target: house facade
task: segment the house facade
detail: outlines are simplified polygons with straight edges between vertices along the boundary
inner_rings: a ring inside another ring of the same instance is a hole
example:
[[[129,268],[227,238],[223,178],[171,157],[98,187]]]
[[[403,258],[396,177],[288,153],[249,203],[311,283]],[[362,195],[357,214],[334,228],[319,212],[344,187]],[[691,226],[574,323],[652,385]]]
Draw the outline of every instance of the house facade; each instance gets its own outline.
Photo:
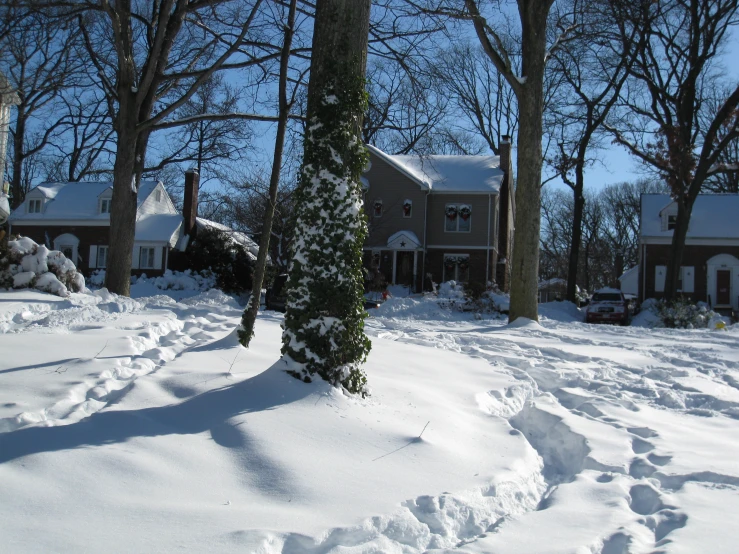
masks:
[[[62,251],[84,274],[107,267],[112,195],[112,182],[73,182],[69,183],[48,183],[37,186],[28,192],[24,201],[10,216],[11,233],[26,236],[52,249]],[[138,275],[145,273],[149,276],[161,275],[171,267],[171,261],[186,249],[189,239],[201,228],[213,228],[233,234],[236,241],[243,244],[255,259],[258,246],[246,236],[214,223],[197,217],[199,179],[198,172],[190,171],[185,174],[185,194],[183,212],[179,212],[161,182],[142,181],[139,186],[132,266],[132,273]]]
[[[370,163],[363,176],[365,208],[368,218],[369,235],[364,247],[364,264],[370,275],[381,273],[387,283],[407,285],[414,291],[430,288],[430,281],[495,282],[505,291],[509,284],[508,262],[513,244],[513,220],[515,205],[511,183],[510,142],[501,143],[501,156],[411,156],[389,155],[369,145]]]
[[[712,308],[739,310],[739,227],[736,220],[739,209],[739,195],[732,194],[699,195],[694,205],[689,225],[677,289],[682,295],[691,300],[707,302]],[[661,298],[664,292],[666,270],[671,250],[672,237],[677,215],[677,205],[668,195],[645,194],[641,198],[639,283],[639,301],[649,298]]]

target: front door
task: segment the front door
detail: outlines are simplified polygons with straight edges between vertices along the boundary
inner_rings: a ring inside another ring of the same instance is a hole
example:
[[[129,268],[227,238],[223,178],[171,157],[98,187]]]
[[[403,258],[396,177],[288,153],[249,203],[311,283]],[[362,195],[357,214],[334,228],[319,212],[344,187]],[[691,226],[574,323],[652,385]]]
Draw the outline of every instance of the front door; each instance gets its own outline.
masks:
[[[397,251],[397,257],[396,284],[412,286],[413,284],[413,272],[414,251]]]
[[[731,302],[730,294],[731,272],[730,270],[716,270],[716,305],[729,305]]]

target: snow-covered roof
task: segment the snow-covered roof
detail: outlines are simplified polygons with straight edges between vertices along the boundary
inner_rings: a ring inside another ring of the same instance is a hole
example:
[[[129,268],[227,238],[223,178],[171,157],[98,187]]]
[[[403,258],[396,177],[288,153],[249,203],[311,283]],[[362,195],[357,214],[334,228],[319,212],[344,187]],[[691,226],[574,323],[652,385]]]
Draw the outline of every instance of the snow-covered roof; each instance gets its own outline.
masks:
[[[444,193],[448,192],[471,193],[495,193],[499,192],[505,173],[500,167],[500,156],[435,155],[425,156],[397,155],[389,155],[368,144],[368,149],[376,155],[409,177],[424,189]]]
[[[234,242],[243,246],[254,260],[258,254],[259,248],[256,242],[252,240],[249,236],[244,233],[236,231],[225,225],[198,217],[196,220],[196,224],[198,228],[207,228],[217,230],[227,234]]]
[[[697,196],[692,212],[687,238],[724,238],[739,239],[739,227],[736,220],[739,213],[739,194],[706,194]],[[664,209],[672,203],[670,196],[665,194],[646,194],[641,197],[641,229],[640,233],[642,237],[672,237],[673,231],[669,230],[663,231],[661,215]]]
[[[112,181],[100,182],[45,183],[31,189],[26,195],[26,199],[19,208],[14,211],[10,218],[11,222],[35,220],[108,220],[109,214],[99,214],[99,196],[108,189],[112,187]],[[158,181],[141,181],[138,194],[138,207],[149,196],[157,185]],[[28,213],[27,207],[29,200],[41,197],[46,200],[44,210],[40,213]]]
[[[568,282],[564,279],[560,278],[552,278],[552,279],[541,281],[538,284],[538,288],[543,288],[551,286],[566,284]]]
[[[627,270],[619,277],[618,278],[619,282],[629,277],[633,274],[638,271],[639,266],[635,264],[635,266]]]
[[[179,230],[183,222],[183,218],[181,214],[147,214],[139,216],[136,222],[135,241],[166,242],[173,246],[179,237]]]

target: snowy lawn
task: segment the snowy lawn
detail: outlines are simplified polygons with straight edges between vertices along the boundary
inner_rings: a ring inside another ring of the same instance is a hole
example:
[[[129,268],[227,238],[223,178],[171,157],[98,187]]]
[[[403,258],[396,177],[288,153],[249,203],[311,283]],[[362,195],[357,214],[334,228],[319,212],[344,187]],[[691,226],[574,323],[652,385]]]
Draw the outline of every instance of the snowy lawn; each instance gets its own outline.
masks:
[[[0,552],[258,552],[262,553],[573,552],[612,554],[631,552],[735,552],[739,534],[733,518],[739,509],[739,325],[720,331],[651,329],[585,325],[578,310],[566,303],[543,305],[541,323],[505,321],[444,312],[433,302],[410,298],[391,299],[366,321],[374,345],[366,369],[373,395],[366,399],[349,398],[321,383],[304,384],[286,375],[279,359],[281,314],[261,313],[251,349],[239,347],[233,332],[242,312],[233,300],[214,290],[177,301],[165,295],[125,300],[102,291],[62,298],[34,291],[0,292]]]

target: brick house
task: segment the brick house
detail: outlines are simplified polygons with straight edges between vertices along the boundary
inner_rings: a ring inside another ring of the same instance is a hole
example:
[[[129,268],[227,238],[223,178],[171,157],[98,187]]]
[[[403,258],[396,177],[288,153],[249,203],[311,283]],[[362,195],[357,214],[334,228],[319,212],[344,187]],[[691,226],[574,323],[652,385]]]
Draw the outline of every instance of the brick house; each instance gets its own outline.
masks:
[[[736,219],[739,212],[739,195],[733,194],[699,195],[696,200],[691,215],[677,288],[683,295],[694,301],[703,301],[717,309],[739,309],[739,226]],[[668,195],[656,194],[644,194],[641,198],[639,253],[639,300],[661,297],[664,291],[666,271],[677,214],[677,205]]]
[[[46,183],[33,188],[28,192],[24,201],[10,216],[11,233],[26,236],[54,250],[61,250],[83,272],[88,274],[95,269],[104,269],[107,264],[112,194],[112,182],[71,182],[67,183]],[[132,274],[161,275],[172,266],[171,262],[186,248],[190,238],[201,228],[213,228],[230,233],[233,240],[243,244],[255,260],[258,247],[252,240],[221,225],[197,217],[199,179],[198,172],[190,171],[185,174],[185,192],[183,213],[178,212],[162,183],[153,181],[142,181],[139,187],[132,267]]]
[[[435,283],[450,280],[485,283],[493,280],[505,291],[509,285],[508,263],[513,245],[513,224],[515,209],[510,154],[510,143],[507,139],[501,143],[501,156],[423,156],[389,155],[369,145],[370,163],[363,176],[365,208],[368,217],[369,235],[364,247],[364,264],[371,275],[380,271],[388,284],[403,284],[418,292],[429,287],[428,275]]]

